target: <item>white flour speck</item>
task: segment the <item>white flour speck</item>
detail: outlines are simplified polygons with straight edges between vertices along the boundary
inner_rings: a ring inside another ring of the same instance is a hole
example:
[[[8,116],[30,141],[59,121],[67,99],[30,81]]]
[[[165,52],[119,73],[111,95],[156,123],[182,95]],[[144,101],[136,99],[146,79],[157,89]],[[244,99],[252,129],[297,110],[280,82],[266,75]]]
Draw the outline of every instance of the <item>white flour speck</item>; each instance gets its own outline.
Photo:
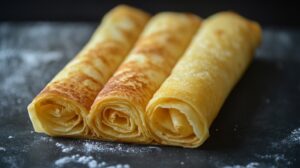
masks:
[[[97,167],[97,161],[93,160],[89,162],[88,163],[88,167],[94,167],[92,168]]]
[[[15,138],[12,136],[8,136],[8,140],[9,139]]]
[[[184,165],[184,162],[182,161],[179,163],[182,165]]]
[[[4,151],[5,153],[6,149],[7,148],[2,147],[0,147],[0,151]]]
[[[227,166],[222,167],[224,168],[256,168],[260,165],[259,164],[258,162],[252,162],[246,165],[239,165]]]
[[[73,150],[74,147],[72,146],[67,146],[63,144],[57,142],[55,145],[60,148],[61,148],[62,152],[67,153]]]
[[[129,168],[131,167],[127,164],[123,165],[122,164],[118,164],[116,165],[112,165],[105,168]]]
[[[50,137],[43,136],[39,139],[42,141],[51,142],[53,142],[53,139]]]
[[[61,151],[66,153],[72,151],[73,147],[67,147],[69,148],[65,148]]]
[[[102,167],[106,166],[107,163],[103,161],[97,165],[100,167]]]

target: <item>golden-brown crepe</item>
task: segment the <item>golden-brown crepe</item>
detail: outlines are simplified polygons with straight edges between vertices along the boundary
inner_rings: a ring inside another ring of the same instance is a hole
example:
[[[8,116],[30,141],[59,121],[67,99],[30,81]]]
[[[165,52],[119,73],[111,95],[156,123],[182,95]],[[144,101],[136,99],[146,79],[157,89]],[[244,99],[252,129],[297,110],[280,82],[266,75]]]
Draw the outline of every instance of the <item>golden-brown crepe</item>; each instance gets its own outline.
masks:
[[[124,59],[138,38],[150,16],[146,13],[140,10],[128,6],[120,5],[109,12],[103,19],[101,24],[97,29],[88,43],[71,62],[67,64],[41,92],[37,96],[28,107],[29,114],[34,127],[35,131],[45,133],[54,136],[63,136],[90,137],[91,133],[86,123],[86,117],[95,98],[103,86],[119,65]]]
[[[186,147],[198,147],[209,137],[209,128],[214,119],[217,115],[223,103],[230,91],[237,82],[251,61],[253,54],[261,39],[261,31],[260,26],[256,23],[248,20],[232,12],[221,12],[206,19],[182,58],[176,65],[171,74],[161,86],[150,101],[147,107],[146,114],[146,122],[156,141],[162,144]]]
[[[172,68],[185,50],[200,24],[200,20],[197,16],[190,14],[185,14],[169,12],[165,12],[156,15],[150,20],[134,48],[125,61],[121,65],[113,76],[104,87],[98,95],[92,107],[88,117],[88,124],[92,130],[96,133],[97,137],[106,140],[116,140],[126,142],[148,143],[152,141],[151,135],[146,127],[144,118],[146,105],[154,93],[169,74]]]

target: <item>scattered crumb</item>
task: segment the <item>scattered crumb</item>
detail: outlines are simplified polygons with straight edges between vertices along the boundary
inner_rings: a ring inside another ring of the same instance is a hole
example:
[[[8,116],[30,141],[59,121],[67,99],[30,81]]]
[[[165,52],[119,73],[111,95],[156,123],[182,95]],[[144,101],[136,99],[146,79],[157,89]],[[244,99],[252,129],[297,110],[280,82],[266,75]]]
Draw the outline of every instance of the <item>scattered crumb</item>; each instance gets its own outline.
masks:
[[[53,139],[50,137],[42,136],[40,139],[40,140],[49,142],[53,142]]]
[[[106,167],[107,168],[129,168],[131,167],[127,164],[123,165],[122,164],[119,164],[115,165],[114,167],[114,165]]]
[[[15,138],[12,136],[8,136],[8,140],[9,139]]]
[[[130,165],[129,164],[125,164],[124,167],[125,168],[130,168]]]
[[[4,151],[5,153],[6,149],[7,148],[2,147],[0,147],[0,151]]]
[[[107,163],[103,161],[102,162],[98,164],[98,166],[103,167],[107,165]]]
[[[184,162],[182,161],[181,160],[180,165],[184,165]]]
[[[67,146],[63,144],[57,142],[55,145],[56,145],[56,146],[61,148],[62,152],[67,153],[73,150],[74,147],[72,146]]]

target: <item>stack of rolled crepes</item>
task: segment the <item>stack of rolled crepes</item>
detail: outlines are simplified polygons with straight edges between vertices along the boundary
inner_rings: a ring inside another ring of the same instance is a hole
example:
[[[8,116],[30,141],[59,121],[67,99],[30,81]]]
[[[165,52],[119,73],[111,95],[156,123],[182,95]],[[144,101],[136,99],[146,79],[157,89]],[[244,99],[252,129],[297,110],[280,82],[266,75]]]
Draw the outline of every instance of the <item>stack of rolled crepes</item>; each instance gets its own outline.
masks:
[[[201,24],[201,19],[193,14],[166,12],[160,13],[152,17],[146,26],[149,15],[137,9],[122,5],[115,8],[106,15],[90,41],[84,48],[45,88],[33,101],[28,108],[30,117],[36,131],[46,133],[53,136],[67,136],[89,138],[114,141],[142,143],[151,143],[189,147],[198,147],[208,138],[210,126],[228,95],[250,63],[254,52],[260,42],[261,30],[258,24],[248,20],[232,12],[221,12],[210,17]]]

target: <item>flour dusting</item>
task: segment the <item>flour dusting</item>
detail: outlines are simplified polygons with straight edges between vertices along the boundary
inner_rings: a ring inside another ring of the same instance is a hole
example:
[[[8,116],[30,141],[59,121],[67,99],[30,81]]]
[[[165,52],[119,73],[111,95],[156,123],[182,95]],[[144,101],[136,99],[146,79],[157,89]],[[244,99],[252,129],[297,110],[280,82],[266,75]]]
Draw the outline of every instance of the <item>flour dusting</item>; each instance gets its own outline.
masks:
[[[61,148],[62,152],[67,153],[73,150],[75,148],[72,146],[67,146],[61,143],[58,143],[58,141],[55,145],[60,148]]]
[[[32,50],[26,49],[18,50],[7,48],[0,50],[0,64],[3,69],[8,69],[7,65],[10,64],[12,70],[9,75],[5,76],[2,82],[0,90],[5,90],[6,92],[10,91],[11,94],[16,93],[21,94],[19,93],[25,94],[24,91],[24,84],[29,82],[26,80],[30,80],[29,76],[41,77],[42,73],[41,72],[42,67],[49,63],[62,59],[63,53],[56,51],[44,51]],[[10,62],[16,62],[14,63],[8,63]],[[23,95],[18,97],[24,97]]]
[[[239,165],[227,166],[222,167],[224,168],[257,168],[260,164],[257,162],[252,162],[250,163],[246,164],[248,165]]]
[[[265,154],[255,154],[256,157],[263,161],[270,161],[275,164],[273,165],[280,166],[284,166],[286,167],[293,164],[294,158],[288,157],[284,154],[287,153],[283,151],[288,150],[289,150],[295,147],[295,145],[299,145],[300,143],[300,128],[295,128],[297,129],[292,130],[288,136],[277,142],[273,142],[272,145],[273,152]]]
[[[37,140],[39,141],[44,141],[49,142],[53,142],[53,138],[45,136],[41,136],[43,137],[40,137],[40,139]]]
[[[33,143],[38,144],[43,143],[47,143],[48,145],[52,145],[57,148],[60,152],[65,153],[83,153],[87,155],[97,154],[98,155],[102,153],[126,154],[136,154],[143,153],[160,152],[163,150],[159,147],[153,146],[131,145],[129,144],[105,142],[97,141],[85,140],[76,142],[75,144],[71,144],[67,141],[65,142],[58,139],[57,140],[51,137],[45,136],[41,136],[33,141]]]
[[[298,129],[294,129],[293,132],[292,130],[288,137],[282,140],[283,145],[284,144],[293,145],[299,145],[300,143],[300,128],[296,128]]]
[[[83,151],[86,152],[109,152],[113,153],[117,152],[126,153],[146,153],[156,151],[160,151],[162,150],[158,147],[151,146],[147,147],[141,146],[134,146],[123,144],[104,143],[98,142],[90,142],[88,141],[83,143]]]
[[[52,145],[58,149],[62,153],[71,153],[66,156],[61,157],[54,161],[54,164],[58,167],[63,167],[68,164],[74,163],[77,164],[81,164],[86,167],[93,168],[130,168],[130,164],[123,164],[119,163],[115,164],[108,163],[105,161],[95,157],[100,155],[104,153],[125,154],[137,154],[142,153],[159,152],[163,150],[159,147],[153,146],[131,145],[130,144],[116,143],[98,141],[86,140],[79,141],[74,144],[71,144],[67,141],[62,141],[58,139],[57,140],[51,137],[46,136],[42,136],[38,138],[32,143],[47,143],[48,145]],[[184,165],[184,161],[179,164]],[[69,155],[72,153],[74,155]]]
[[[2,49],[0,45],[0,76],[2,77],[0,83],[0,92],[8,99],[3,99],[1,103],[2,108],[9,107],[12,101],[16,104],[22,104],[23,101],[33,97],[32,96],[33,92],[37,92],[45,85],[45,81],[50,80],[54,73],[58,71],[54,68],[57,64],[50,70],[45,68],[49,64],[63,59],[63,53],[59,51],[46,51],[35,49],[16,49],[12,47],[3,48]],[[5,114],[6,117],[15,115],[17,113],[23,112],[24,108],[23,106],[13,106],[11,111],[8,113],[0,113],[0,117]],[[18,98],[9,99],[15,96]],[[47,71],[47,73],[44,72]]]
[[[268,154],[264,155],[256,154],[257,157],[261,159],[271,161],[276,163],[277,164],[281,164],[279,163],[290,165],[292,162],[286,158],[284,154]]]
[[[90,168],[125,168],[129,168],[131,167],[127,164],[125,164],[109,165],[108,167],[106,162],[97,160],[92,157],[94,156],[88,156],[76,154],[75,155],[67,156],[61,158],[55,161],[55,165],[59,167],[63,167],[68,164],[71,163],[76,163],[84,165]]]

